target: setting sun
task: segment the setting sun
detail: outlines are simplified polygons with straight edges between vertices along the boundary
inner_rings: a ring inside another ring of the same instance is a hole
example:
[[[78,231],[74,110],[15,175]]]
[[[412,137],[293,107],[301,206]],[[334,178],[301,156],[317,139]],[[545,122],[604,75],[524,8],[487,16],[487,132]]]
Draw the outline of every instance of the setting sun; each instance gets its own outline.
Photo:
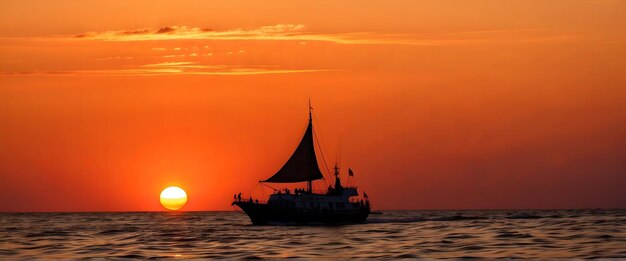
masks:
[[[186,204],[187,200],[187,195],[185,191],[178,187],[172,186],[163,190],[160,195],[160,202],[163,207],[169,210],[177,210],[181,208]]]

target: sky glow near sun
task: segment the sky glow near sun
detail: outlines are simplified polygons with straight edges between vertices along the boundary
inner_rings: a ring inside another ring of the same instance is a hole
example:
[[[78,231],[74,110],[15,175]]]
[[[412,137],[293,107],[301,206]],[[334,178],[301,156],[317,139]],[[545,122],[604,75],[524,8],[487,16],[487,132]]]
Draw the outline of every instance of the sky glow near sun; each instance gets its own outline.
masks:
[[[262,196],[255,183],[273,174],[291,153],[307,123],[307,99],[313,99],[315,125],[330,166],[340,157],[342,170],[354,169],[356,185],[368,192],[376,209],[539,208],[625,207],[626,158],[626,73],[626,4],[621,1],[471,1],[399,1],[392,4],[375,1],[317,1],[263,2],[238,0],[213,2],[191,1],[62,1],[41,0],[36,3],[21,1],[0,1],[0,211],[117,211],[162,210],[154,195],[165,184],[179,184],[195,198],[184,210],[230,210],[232,194],[240,192]],[[111,186],[118,192],[110,196]]]

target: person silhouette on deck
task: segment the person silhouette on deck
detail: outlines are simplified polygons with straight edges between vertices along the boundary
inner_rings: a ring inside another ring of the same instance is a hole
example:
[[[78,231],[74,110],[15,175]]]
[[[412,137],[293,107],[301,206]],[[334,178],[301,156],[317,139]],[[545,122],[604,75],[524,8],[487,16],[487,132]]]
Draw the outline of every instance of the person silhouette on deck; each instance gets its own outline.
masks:
[[[240,200],[241,202],[241,194],[240,192],[237,196],[239,202]]]

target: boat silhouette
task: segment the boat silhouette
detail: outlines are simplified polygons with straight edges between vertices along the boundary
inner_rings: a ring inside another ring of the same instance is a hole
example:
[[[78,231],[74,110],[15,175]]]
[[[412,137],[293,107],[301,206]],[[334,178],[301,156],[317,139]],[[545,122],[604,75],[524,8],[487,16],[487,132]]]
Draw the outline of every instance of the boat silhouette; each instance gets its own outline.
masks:
[[[322,192],[313,191],[313,181],[325,179],[318,164],[317,156],[315,150],[315,138],[311,113],[311,107],[309,102],[309,122],[303,137],[296,149],[281,169],[269,178],[259,182],[264,183],[293,183],[306,182],[306,189],[296,189],[292,193],[289,189],[279,190],[275,189],[267,201],[260,201],[251,197],[247,199],[242,199],[240,194],[235,196],[232,204],[238,207],[246,213],[254,225],[285,224],[334,224],[361,223],[365,221],[370,213],[370,205],[366,193],[359,201],[359,194],[356,186],[343,186],[339,174],[339,168],[335,165],[334,172],[334,186],[329,186],[327,190]],[[353,177],[353,172],[349,168],[348,175]]]

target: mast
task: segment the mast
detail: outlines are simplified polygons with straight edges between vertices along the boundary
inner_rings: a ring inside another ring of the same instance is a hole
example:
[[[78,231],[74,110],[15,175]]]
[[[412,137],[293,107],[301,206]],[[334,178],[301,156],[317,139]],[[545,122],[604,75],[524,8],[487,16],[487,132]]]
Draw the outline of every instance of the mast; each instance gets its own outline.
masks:
[[[279,183],[284,183],[307,182],[307,188],[309,192],[312,192],[312,181],[325,178],[324,177],[319,167],[316,156],[312,120],[312,108],[309,103],[309,120],[307,128],[299,144],[289,159],[285,163],[282,168],[269,178],[262,182]]]
[[[313,174],[312,164],[309,164],[309,178],[307,182],[307,186],[309,193],[312,193],[312,172]],[[311,128],[313,128],[312,123],[312,112],[311,101],[309,97],[309,123],[311,126]],[[315,160],[315,164],[317,164],[316,160],[314,157],[314,152],[311,157],[310,160],[313,161]]]

